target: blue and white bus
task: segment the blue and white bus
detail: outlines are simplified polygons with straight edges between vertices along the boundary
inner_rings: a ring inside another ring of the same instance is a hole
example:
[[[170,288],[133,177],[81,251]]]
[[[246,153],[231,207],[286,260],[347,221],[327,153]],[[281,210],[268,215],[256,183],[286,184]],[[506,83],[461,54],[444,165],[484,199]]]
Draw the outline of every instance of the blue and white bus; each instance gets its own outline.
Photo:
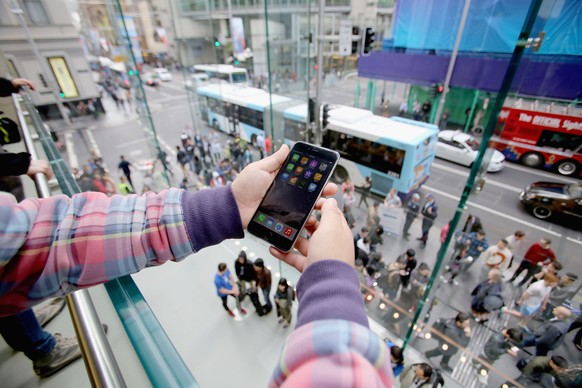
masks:
[[[292,101],[292,99],[274,94],[270,96],[268,92],[261,89],[246,87],[241,87],[225,84],[211,84],[197,88],[197,93],[200,98],[200,111],[203,119],[211,126],[223,132],[233,135],[238,134],[242,140],[254,144],[259,133],[265,134],[265,129],[270,135],[270,106],[278,106]],[[273,122],[278,122],[275,109],[273,109]],[[273,138],[280,138],[276,134]]]
[[[240,86],[248,86],[248,73],[245,68],[241,68],[230,65],[214,64],[208,65],[194,65],[193,68],[195,74],[206,74],[211,82],[223,82]]]
[[[323,146],[340,152],[341,158],[334,174],[335,180],[342,181],[349,177],[356,186],[362,185],[368,175],[373,179],[372,191],[384,196],[394,187],[402,198],[406,199],[420,187],[429,177],[431,165],[434,159],[438,140],[438,126],[407,120],[397,120],[376,115],[366,110],[342,106],[334,108],[330,111],[329,125],[323,134]]]

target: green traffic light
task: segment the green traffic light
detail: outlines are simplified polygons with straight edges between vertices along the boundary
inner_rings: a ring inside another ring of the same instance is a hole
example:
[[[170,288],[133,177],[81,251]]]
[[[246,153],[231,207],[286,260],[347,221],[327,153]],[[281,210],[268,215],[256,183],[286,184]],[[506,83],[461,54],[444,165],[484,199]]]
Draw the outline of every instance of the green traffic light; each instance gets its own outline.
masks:
[[[215,41],[214,45],[216,46],[214,47],[220,47],[220,45],[221,45],[219,41]]]
[[[65,94],[62,92],[60,92],[59,95],[62,99],[63,98],[65,97]]]
[[[234,63],[235,65],[239,65],[240,63],[237,59]]]
[[[134,75],[134,71],[133,70],[129,70],[128,74],[130,75]]]

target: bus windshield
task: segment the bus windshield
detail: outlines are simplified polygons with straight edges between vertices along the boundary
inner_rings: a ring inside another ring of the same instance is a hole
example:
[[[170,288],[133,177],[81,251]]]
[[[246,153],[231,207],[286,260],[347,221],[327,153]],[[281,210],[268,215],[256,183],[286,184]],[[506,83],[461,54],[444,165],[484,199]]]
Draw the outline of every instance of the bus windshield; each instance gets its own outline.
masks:
[[[244,72],[239,72],[241,73],[235,72],[231,74],[232,79],[232,83],[246,83],[247,81],[246,73]]]

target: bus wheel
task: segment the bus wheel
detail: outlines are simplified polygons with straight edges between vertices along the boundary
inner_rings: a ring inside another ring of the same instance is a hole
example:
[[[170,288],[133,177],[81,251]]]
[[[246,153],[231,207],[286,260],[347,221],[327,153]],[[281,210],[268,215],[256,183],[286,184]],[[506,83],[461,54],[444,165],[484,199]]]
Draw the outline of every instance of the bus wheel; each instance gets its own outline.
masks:
[[[534,168],[538,168],[542,166],[544,162],[544,158],[541,154],[534,152],[528,152],[521,157],[520,160],[523,165]]]
[[[552,210],[548,207],[544,205],[538,205],[533,208],[532,212],[535,217],[539,219],[546,219],[552,216]]]
[[[556,169],[561,175],[568,176],[574,175],[579,169],[578,165],[575,161],[571,160],[565,160],[560,162],[559,162],[556,168]]]
[[[349,175],[344,167],[338,165],[335,170],[333,175],[333,179],[338,182],[342,182],[346,180],[349,176]]]

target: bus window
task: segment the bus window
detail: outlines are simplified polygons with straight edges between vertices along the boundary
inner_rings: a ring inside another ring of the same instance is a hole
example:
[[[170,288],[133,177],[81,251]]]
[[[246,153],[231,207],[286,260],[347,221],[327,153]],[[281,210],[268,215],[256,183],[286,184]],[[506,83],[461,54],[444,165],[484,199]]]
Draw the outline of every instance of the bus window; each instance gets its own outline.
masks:
[[[562,151],[574,151],[580,148],[582,144],[582,137],[575,134],[561,133],[556,132],[549,130],[543,130],[540,136],[538,141],[537,146],[551,148],[556,149]]]
[[[305,141],[305,135],[306,127],[305,123],[301,123],[293,120],[288,119],[284,119],[284,137],[289,140],[294,141]]]
[[[232,73],[231,75],[232,79],[231,83],[245,83],[247,82],[246,73]]]
[[[211,111],[215,113],[216,114],[224,115],[225,111],[222,102],[213,98],[209,97],[208,98],[208,105]]]
[[[200,96],[200,100],[199,98],[200,103],[199,107],[202,119],[205,121],[208,121],[208,98],[204,96]]]
[[[263,113],[245,107],[239,106],[239,119],[241,123],[248,125],[261,130],[264,130],[263,123]]]

